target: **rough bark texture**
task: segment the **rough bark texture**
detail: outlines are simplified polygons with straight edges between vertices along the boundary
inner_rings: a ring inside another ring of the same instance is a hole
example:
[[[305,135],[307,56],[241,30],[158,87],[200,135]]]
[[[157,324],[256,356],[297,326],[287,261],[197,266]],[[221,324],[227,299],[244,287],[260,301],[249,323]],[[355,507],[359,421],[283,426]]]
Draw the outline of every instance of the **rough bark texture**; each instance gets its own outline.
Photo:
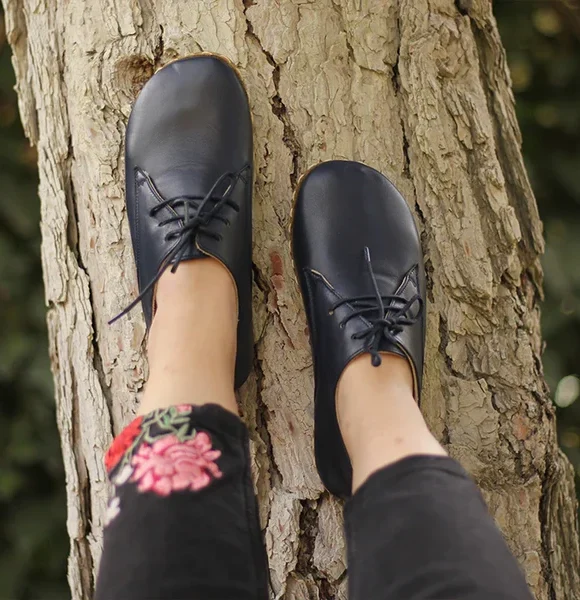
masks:
[[[27,135],[38,148],[42,210],[43,256],[50,339],[68,491],[68,529],[71,539],[69,578],[74,600],[90,598],[101,547],[103,518],[108,492],[102,456],[112,438],[131,417],[146,376],[143,320],[138,310],[111,328],[105,323],[137,293],[123,194],[123,143],[125,126],[136,93],[157,68],[174,58],[204,50],[224,54],[239,65],[248,89],[255,123],[255,265],[256,371],[240,395],[245,419],[252,432],[255,472],[275,596],[295,599],[347,597],[340,506],[324,492],[315,470],[312,448],[312,375],[305,321],[290,258],[289,223],[293,189],[300,173],[317,161],[332,158],[359,159],[384,172],[396,183],[414,209],[422,235],[429,281],[429,321],[424,413],[434,432],[477,479],[537,598],[555,600],[579,597],[579,554],[571,467],[557,449],[553,411],[542,376],[538,301],[541,296],[542,229],[520,153],[521,143],[505,59],[489,0],[187,0],[3,0],[17,76],[21,115]]]

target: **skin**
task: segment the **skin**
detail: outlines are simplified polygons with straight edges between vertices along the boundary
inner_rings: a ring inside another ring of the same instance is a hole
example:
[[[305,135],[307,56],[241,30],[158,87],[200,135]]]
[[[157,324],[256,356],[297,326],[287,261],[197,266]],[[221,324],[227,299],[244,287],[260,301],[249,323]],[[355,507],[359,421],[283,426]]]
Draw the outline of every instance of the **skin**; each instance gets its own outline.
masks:
[[[174,405],[215,403],[237,415],[238,411],[234,390],[234,374],[236,350],[237,302],[235,286],[229,273],[222,264],[213,259],[184,261],[174,274],[167,270],[159,280],[156,292],[157,308],[148,339],[148,353],[150,373],[139,414]],[[340,378],[336,398],[339,424],[353,467],[353,492],[375,471],[411,455],[447,455],[429,431],[413,396],[412,370],[405,358],[385,353],[380,367],[373,367],[368,355],[359,356],[348,365]]]
[[[202,405],[208,403],[217,404],[238,415],[238,409],[234,392],[234,376],[237,336],[237,298],[232,278],[224,266],[214,259],[188,261],[181,263],[175,273],[166,270],[157,284],[156,297],[157,309],[151,326],[148,343],[149,376],[139,413],[144,414],[156,409],[182,404]]]
[[[337,415],[342,435],[353,466],[353,493],[374,472],[403,458],[414,455],[446,455],[445,451],[429,431],[413,395],[413,381],[412,372],[407,359],[391,354],[383,354],[380,367],[373,367],[369,355],[363,355],[354,359],[343,372],[337,390]]]

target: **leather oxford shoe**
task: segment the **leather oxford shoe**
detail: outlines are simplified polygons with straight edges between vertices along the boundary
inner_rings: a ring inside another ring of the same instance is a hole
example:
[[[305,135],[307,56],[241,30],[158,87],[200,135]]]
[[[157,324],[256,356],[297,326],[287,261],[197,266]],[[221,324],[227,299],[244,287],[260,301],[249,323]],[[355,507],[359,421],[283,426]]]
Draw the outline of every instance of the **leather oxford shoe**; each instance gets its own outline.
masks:
[[[134,105],[126,132],[126,202],[140,290],[138,298],[114,320],[125,314],[141,301],[147,327],[151,325],[155,310],[155,285],[166,268],[177,269],[181,261],[214,257],[228,269],[236,285],[239,315],[235,384],[237,388],[247,379],[253,360],[252,307],[252,125],[247,96],[237,72],[227,60],[216,55],[202,54],[174,61],[157,72],[145,85]]]
[[[379,172],[360,163],[345,161],[330,161],[319,165],[304,176],[298,187],[294,210],[292,239],[295,264],[308,319],[315,371],[315,450],[317,466],[322,480],[329,491],[341,497],[351,496],[352,468],[338,425],[335,398],[337,385],[342,373],[351,360],[363,353],[368,353],[374,367],[380,365],[383,352],[403,356],[409,361],[413,375],[415,398],[419,400],[424,351],[425,313],[425,283],[421,245],[411,211],[394,185]]]

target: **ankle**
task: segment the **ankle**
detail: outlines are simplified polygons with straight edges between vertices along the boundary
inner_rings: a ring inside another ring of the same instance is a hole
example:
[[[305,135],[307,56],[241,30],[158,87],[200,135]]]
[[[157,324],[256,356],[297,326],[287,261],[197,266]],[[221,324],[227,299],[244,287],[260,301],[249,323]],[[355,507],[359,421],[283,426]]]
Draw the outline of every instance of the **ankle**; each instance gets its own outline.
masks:
[[[224,383],[218,383],[220,378],[214,378],[213,383],[210,378],[199,381],[197,385],[192,385],[190,380],[179,380],[174,378],[169,382],[161,377],[153,377],[148,381],[138,409],[138,414],[146,414],[157,409],[186,404],[196,406],[201,406],[205,404],[216,404],[226,409],[234,414],[239,415],[238,405],[233,387],[233,378],[231,386]]]
[[[171,311],[178,309],[190,309],[198,307],[203,303],[210,305],[218,304],[225,313],[224,317],[231,317],[237,320],[237,302],[235,285],[232,277],[228,271],[219,261],[209,258],[186,261],[181,263],[175,272],[171,272],[171,268],[167,269],[160,278],[156,288],[154,305],[156,309],[165,308]]]
[[[352,361],[344,371],[337,388],[337,416],[342,436],[353,467],[353,490],[357,489],[373,472],[406,457],[419,454],[442,455],[446,453],[429,431],[413,395],[413,376],[409,365],[405,359],[394,355],[383,355],[380,367],[372,367],[369,355],[364,355]]]
[[[148,342],[148,353],[150,373],[142,403],[141,413],[181,403],[195,404],[217,403],[233,412],[237,412],[234,390],[234,381],[237,335],[237,301],[234,283],[228,271],[218,261],[210,259],[183,262],[174,274],[167,270],[160,279],[156,291],[157,308],[151,327]]]
[[[363,354],[352,360],[347,366],[342,374],[337,387],[337,411],[340,419],[340,414],[350,412],[360,400],[362,396],[373,398],[380,396],[384,398],[393,396],[408,395],[413,396],[413,376],[410,365],[406,359],[393,354],[381,354],[382,361],[380,366],[374,367],[368,354]]]

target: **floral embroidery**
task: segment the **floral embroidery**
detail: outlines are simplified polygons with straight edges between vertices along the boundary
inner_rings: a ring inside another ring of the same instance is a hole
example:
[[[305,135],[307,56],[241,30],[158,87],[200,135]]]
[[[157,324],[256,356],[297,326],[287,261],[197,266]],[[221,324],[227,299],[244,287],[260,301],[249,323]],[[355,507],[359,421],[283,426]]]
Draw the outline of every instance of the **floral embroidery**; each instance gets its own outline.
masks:
[[[115,476],[111,481],[117,486],[122,485],[128,481],[133,474],[133,469],[130,465],[126,464]]]
[[[209,435],[204,432],[199,432],[191,439],[181,443],[175,435],[167,435],[157,441],[153,445],[143,444],[132,458],[132,465],[136,468],[130,481],[137,482],[139,491],[152,491],[163,496],[169,495],[172,491],[189,489],[195,491],[201,489],[210,483],[212,476],[218,478],[223,475],[214,460],[221,456],[221,451],[213,450]]]
[[[179,405],[164,409],[156,410],[146,416],[135,419],[114,441],[105,458],[105,464],[113,483],[117,486],[130,482],[137,483],[137,489],[141,492],[152,492],[164,497],[177,490],[199,490],[205,487],[214,479],[222,477],[222,473],[215,461],[221,456],[221,451],[213,449],[209,433],[196,431],[193,427],[190,415],[193,409],[191,405]],[[119,511],[119,504],[114,498],[109,508],[112,515],[108,520],[114,518]]]
[[[105,457],[105,465],[108,472],[112,471],[118,464],[120,460],[133,443],[140,433],[143,417],[141,416],[133,420],[114,440]]]
[[[104,527],[108,526],[118,515],[120,512],[120,497],[114,497],[110,501],[105,514],[105,520]]]

